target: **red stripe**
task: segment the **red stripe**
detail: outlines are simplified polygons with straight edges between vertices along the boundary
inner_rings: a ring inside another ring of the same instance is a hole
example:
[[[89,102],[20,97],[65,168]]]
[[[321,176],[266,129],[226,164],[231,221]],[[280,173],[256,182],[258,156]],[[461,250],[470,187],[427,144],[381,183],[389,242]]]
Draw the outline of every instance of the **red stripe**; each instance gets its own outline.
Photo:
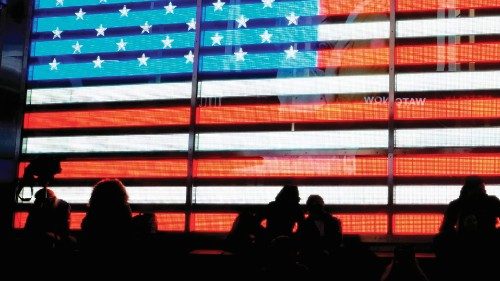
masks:
[[[395,120],[456,120],[479,119],[500,119],[500,97],[479,97],[477,98],[464,98],[442,99],[426,99],[424,103],[420,105],[405,103],[395,104]]]
[[[237,213],[192,213],[191,215],[190,228],[192,232],[211,232],[226,233],[230,231],[233,223],[237,216]]]
[[[388,219],[387,214],[383,213],[379,213],[375,214],[334,214],[334,216],[340,219],[342,224],[342,230],[344,234],[387,234],[388,228]]]
[[[346,0],[328,1],[322,0],[324,1],[320,1],[320,15],[338,15],[361,14],[384,13],[388,13],[390,7],[389,0]]]
[[[335,67],[351,67],[374,66],[387,66],[389,63],[389,48],[357,48],[355,49],[347,49],[325,50],[318,51],[318,67],[322,68]]]
[[[73,230],[80,230],[81,228],[81,224],[86,214],[85,212],[72,212],[70,215],[70,229]]]
[[[500,8],[500,0],[417,0],[419,1],[411,0],[397,0],[397,11],[402,12],[430,11],[441,9],[483,9]]]
[[[433,235],[438,233],[441,223],[443,216],[442,214],[429,213],[430,214],[422,213],[418,213],[414,214],[394,214],[393,219],[393,230],[394,234],[399,235]]]
[[[258,178],[275,177],[281,178],[296,177],[361,177],[365,176],[382,177],[387,175],[387,157],[373,157],[351,156],[342,157],[334,156],[307,156],[305,157],[271,157],[200,159],[196,161],[195,171],[195,176],[199,178],[213,178],[236,177]]]
[[[457,176],[465,176],[473,174],[483,176],[498,176],[500,173],[500,153],[478,154],[434,154],[412,155],[404,155],[396,156],[395,161],[395,175],[403,177],[434,177]]]
[[[14,214],[13,225],[14,229],[23,229],[25,226],[28,215],[28,212],[15,212]]]
[[[491,42],[489,43],[483,43],[463,44],[438,46],[434,45],[408,46],[401,46],[396,48],[396,65],[431,65],[439,63],[469,63],[473,62],[482,63],[491,63],[500,62],[500,43],[496,42]]]
[[[198,118],[197,123],[203,125],[232,124],[255,124],[278,123],[325,123],[350,121],[361,122],[386,120],[388,115],[388,108],[386,104],[369,104],[364,102],[354,101],[331,101],[319,103],[285,104],[255,105],[231,105],[216,107],[204,107],[198,108]]]
[[[52,129],[75,128],[96,128],[141,127],[164,126],[185,125],[189,125],[190,111],[190,107],[169,107],[165,108],[151,108],[129,109],[99,110],[55,111],[57,112],[37,112],[25,114],[24,121],[24,129]]]
[[[96,160],[74,161],[65,161],[61,162],[62,172],[55,177],[58,179],[83,179],[87,178],[91,179],[112,178],[177,178],[186,177],[187,173],[187,159],[162,159],[160,160]],[[24,168],[28,163],[20,163],[19,176],[22,177],[24,173]]]

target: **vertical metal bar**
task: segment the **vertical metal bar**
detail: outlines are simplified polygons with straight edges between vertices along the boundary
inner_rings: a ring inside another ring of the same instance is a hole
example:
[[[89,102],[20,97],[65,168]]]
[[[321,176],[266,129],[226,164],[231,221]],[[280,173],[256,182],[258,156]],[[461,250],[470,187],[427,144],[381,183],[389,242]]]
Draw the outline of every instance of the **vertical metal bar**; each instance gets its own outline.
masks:
[[[388,110],[389,114],[388,119],[388,134],[389,138],[388,149],[388,177],[387,181],[388,187],[388,235],[393,236],[393,227],[392,223],[394,210],[393,196],[394,188],[394,123],[395,97],[395,90],[396,92],[395,83],[396,83],[395,76],[395,49],[396,27],[396,0],[390,0],[390,27],[389,50],[389,97]]]
[[[194,48],[194,56],[192,82],[192,89],[190,107],[190,122],[189,129],[188,152],[186,192],[185,219],[185,231],[190,233],[190,225],[192,205],[192,194],[194,179],[193,173],[194,171],[194,160],[196,137],[196,129],[197,107],[198,83],[199,53],[201,37],[202,5],[202,0],[197,0],[196,5],[196,24]]]

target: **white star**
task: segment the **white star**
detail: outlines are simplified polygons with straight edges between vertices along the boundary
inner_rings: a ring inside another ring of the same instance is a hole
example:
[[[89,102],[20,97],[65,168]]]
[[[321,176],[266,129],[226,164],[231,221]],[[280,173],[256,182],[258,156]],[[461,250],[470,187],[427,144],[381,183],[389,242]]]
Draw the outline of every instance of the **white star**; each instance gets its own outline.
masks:
[[[217,45],[221,45],[221,41],[224,37],[219,35],[219,34],[217,31],[214,36],[211,37],[212,42],[212,46]]]
[[[61,38],[61,33],[64,31],[60,30],[59,29],[57,26],[56,29],[51,32],[54,34],[53,39],[57,38]]]
[[[194,18],[193,18],[189,21],[191,22],[186,23],[188,26],[188,31],[192,29],[193,30],[197,29],[196,28],[196,22]]]
[[[106,60],[101,60],[99,55],[96,60],[93,60],[94,66],[94,68],[102,68],[102,63]]]
[[[169,2],[168,6],[164,6],[165,10],[166,10],[165,13],[166,14],[170,14],[168,13],[174,14],[174,9],[178,6],[173,5],[172,2]]]
[[[64,4],[64,0],[56,0],[56,7],[61,6],[65,5]]]
[[[297,52],[298,54],[298,50],[293,48],[292,44],[289,49],[284,50],[284,51],[286,54],[286,59],[291,59],[291,58],[295,59],[296,57]]]
[[[84,20],[83,17],[86,13],[85,11],[84,13],[81,7],[77,13],[75,13],[76,17],[76,20],[80,20],[78,19]]]
[[[266,43],[264,42],[271,43],[271,36],[272,38],[273,34],[269,33],[267,29],[266,29],[263,34],[258,35],[261,37],[262,41],[261,43]]]
[[[78,41],[77,41],[75,45],[72,45],[72,48],[74,48],[74,50],[73,54],[77,53],[81,53],[81,47],[83,47],[83,45],[80,45]]]
[[[236,62],[237,61],[245,61],[245,60],[244,56],[247,55],[247,52],[244,52],[241,47],[240,47],[238,52],[234,52]]]
[[[97,35],[95,36],[105,36],[104,32],[108,29],[104,27],[103,27],[102,23],[98,28],[94,29],[97,31]]]
[[[118,50],[117,51],[123,50],[124,52],[126,49],[126,45],[129,43],[125,42],[122,38],[118,43],[116,43],[118,47]]]
[[[51,63],[49,63],[50,68],[51,72],[53,70],[58,70],[57,66],[60,64],[60,63],[56,61],[56,59],[55,57]]]
[[[168,48],[172,48],[172,42],[174,42],[174,41],[172,38],[171,40],[169,36],[165,36],[167,37],[163,40],[161,40],[163,43],[163,49],[166,49],[168,46]]]
[[[145,54],[144,52],[140,58],[137,58],[139,62],[139,66],[143,66],[141,65],[147,66],[147,61],[149,58],[150,57],[146,57]]]
[[[194,56],[192,52],[193,51],[188,51],[190,52],[186,55],[183,56],[186,58],[186,62],[184,63],[193,63],[194,61]]]
[[[224,4],[225,6],[225,2],[221,2],[221,0],[217,0],[217,2],[212,3],[214,7],[214,11],[219,11],[217,10],[222,11],[223,9]]]
[[[107,3],[107,0],[99,0],[99,2],[100,4],[105,3]]]
[[[247,27],[246,23],[247,23],[249,19],[244,16],[245,15],[240,15],[240,16],[236,21],[238,24],[237,28],[243,27],[242,26],[246,28]]]
[[[119,10],[120,14],[120,17],[128,17],[128,12],[132,9],[127,9],[126,5],[124,5],[122,9]]]
[[[295,24],[293,25],[298,25],[298,22],[299,16],[296,16],[294,12],[291,12],[290,15],[287,15],[286,18],[288,21],[288,25]]]
[[[154,26],[150,25],[149,24],[147,20],[144,24],[145,25],[140,26],[142,29],[141,34],[146,33],[144,32],[150,33],[150,29]]]
[[[262,7],[265,8],[267,7],[272,8],[273,1],[274,2],[276,1],[274,0],[261,0],[264,6]]]

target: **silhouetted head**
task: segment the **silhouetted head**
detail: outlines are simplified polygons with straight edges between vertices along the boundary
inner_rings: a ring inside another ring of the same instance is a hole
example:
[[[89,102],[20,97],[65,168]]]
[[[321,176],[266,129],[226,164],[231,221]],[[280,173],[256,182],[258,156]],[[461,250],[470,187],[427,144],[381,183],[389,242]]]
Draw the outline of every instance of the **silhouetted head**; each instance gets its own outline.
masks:
[[[27,185],[34,185],[37,183],[41,186],[46,186],[52,182],[56,174],[60,173],[62,171],[59,159],[49,156],[41,156],[34,159],[26,166],[23,179]]]
[[[299,203],[300,201],[298,187],[293,185],[285,185],[280,191],[276,197],[275,200],[276,202],[285,203]]]
[[[100,181],[94,186],[89,203],[91,208],[110,208],[108,207],[127,205],[128,203],[128,195],[126,191],[125,187],[121,181],[117,179],[105,179]]]
[[[323,212],[325,204],[323,198],[319,195],[310,195],[307,200],[306,204],[307,210],[308,210],[310,214],[317,214]]]
[[[460,192],[460,198],[463,199],[473,197],[479,195],[486,195],[485,185],[483,180],[480,177],[476,176],[468,176],[465,180],[465,182]]]
[[[34,206],[36,206],[40,207],[44,206],[48,203],[54,205],[57,198],[52,190],[47,188],[42,188],[35,193],[34,198],[35,196]]]

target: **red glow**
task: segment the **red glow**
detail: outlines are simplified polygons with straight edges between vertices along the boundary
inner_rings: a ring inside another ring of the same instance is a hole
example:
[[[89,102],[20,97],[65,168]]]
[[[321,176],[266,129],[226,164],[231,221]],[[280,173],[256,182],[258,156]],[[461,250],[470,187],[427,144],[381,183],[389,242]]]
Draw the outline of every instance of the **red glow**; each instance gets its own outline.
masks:
[[[191,216],[190,227],[192,232],[211,232],[226,233],[230,231],[232,227],[233,223],[237,216],[237,213],[192,213]]]
[[[23,229],[25,226],[28,215],[28,212],[15,212],[14,215],[13,225],[14,229]]]
[[[397,0],[397,11],[402,12],[428,11],[432,11],[440,9],[483,9],[500,8],[500,0],[417,0],[419,1],[411,0]]]
[[[496,119],[500,118],[500,97],[480,97],[478,98],[464,98],[442,99],[426,99],[424,104],[418,105],[407,103],[395,103],[395,120],[456,120],[479,119]]]
[[[86,213],[82,212],[72,212],[70,215],[70,229],[73,230],[80,230],[81,228],[81,224],[83,220],[86,215]]]
[[[362,122],[383,120],[387,120],[388,112],[388,108],[386,104],[370,104],[358,101],[336,101],[334,102],[314,103],[292,104],[249,105],[231,105],[216,107],[204,107],[198,108],[198,117],[197,124],[206,125],[229,124],[256,124],[279,123],[307,123],[340,122],[351,121]]]
[[[487,63],[500,62],[500,43],[495,42],[493,43],[479,43],[467,44],[445,45],[440,46],[434,45],[406,46],[400,46],[396,48],[396,65],[431,65],[439,63],[468,63],[472,62],[483,63]]]
[[[496,176],[500,174],[500,153],[476,154],[470,154],[465,153],[461,154],[433,154],[411,155],[404,155],[396,156],[395,161],[395,175],[403,177],[420,177],[453,176],[465,176],[473,174],[483,176]]]
[[[306,156],[304,157],[264,157],[201,159],[196,160],[194,175],[199,178],[213,178],[236,177],[261,178],[272,177],[354,177],[373,176],[382,177],[387,175],[387,157],[340,156]]]
[[[388,66],[389,62],[389,48],[357,48],[355,49],[344,49],[326,50],[322,50],[318,51],[318,67],[324,68],[329,67],[349,67],[372,66]]]
[[[175,178],[186,177],[187,173],[187,159],[161,159],[159,160],[95,160],[73,161],[65,161],[61,162],[62,173],[56,175],[56,179],[72,179],[95,178],[99,179],[104,178]],[[22,162],[19,168],[19,177],[22,177],[24,173],[24,168],[28,163]]]
[[[165,108],[146,108],[130,109],[96,110],[61,111],[49,112],[42,112],[26,113],[24,119],[24,129],[52,129],[75,128],[109,128],[132,127],[164,126],[183,125],[189,125],[190,111],[190,107],[169,107]]]
[[[156,213],[156,217],[158,225],[158,231],[171,232],[180,232],[184,231],[185,225],[185,214],[183,213],[165,213],[161,212],[163,213]]]
[[[417,213],[415,214],[394,214],[393,219],[393,230],[394,234],[399,235],[432,235],[437,234],[443,218],[442,214],[431,213],[427,214],[421,213]]]
[[[341,220],[342,224],[342,229],[344,234],[387,234],[388,228],[388,219],[387,214],[381,213],[375,214],[334,214],[334,216]]]
[[[356,0],[339,0],[335,1],[320,1],[320,15],[339,15],[360,14],[383,13],[388,13],[390,5],[389,4],[389,0],[370,0],[366,1]]]

